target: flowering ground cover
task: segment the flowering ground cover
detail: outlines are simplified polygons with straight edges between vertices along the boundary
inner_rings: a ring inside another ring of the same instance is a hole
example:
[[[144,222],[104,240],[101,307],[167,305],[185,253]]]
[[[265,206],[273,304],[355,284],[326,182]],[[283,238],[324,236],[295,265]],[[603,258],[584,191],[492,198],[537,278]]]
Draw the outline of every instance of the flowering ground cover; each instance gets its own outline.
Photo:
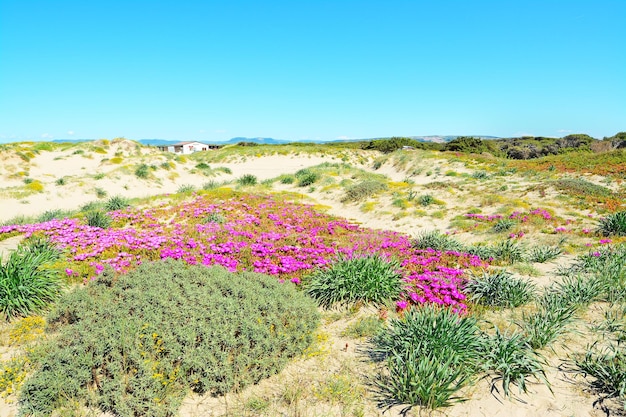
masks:
[[[129,208],[108,213],[114,221],[110,228],[90,227],[80,218],[68,218],[33,224],[0,226],[0,235],[22,233],[27,237],[36,234],[43,234],[68,253],[67,264],[63,265],[69,278],[75,281],[96,280],[107,265],[119,272],[126,272],[147,261],[170,258],[183,260],[189,264],[221,265],[232,271],[251,271],[274,275],[279,279],[299,285],[306,276],[316,268],[327,266],[340,256],[353,257],[375,254],[400,260],[406,287],[397,303],[399,309],[407,308],[411,304],[434,303],[453,307],[457,311],[466,310],[465,297],[461,290],[467,268],[487,268],[487,263],[472,255],[451,251],[418,250],[413,248],[409,237],[400,233],[368,229],[316,211],[310,206],[297,204],[268,196],[246,195],[222,192],[196,194],[191,201],[145,209]]]

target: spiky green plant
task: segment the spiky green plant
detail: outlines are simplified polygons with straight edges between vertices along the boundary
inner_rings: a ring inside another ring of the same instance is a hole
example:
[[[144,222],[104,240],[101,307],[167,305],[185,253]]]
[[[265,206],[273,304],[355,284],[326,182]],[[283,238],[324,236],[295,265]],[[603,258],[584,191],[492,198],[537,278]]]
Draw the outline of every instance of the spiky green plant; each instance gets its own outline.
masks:
[[[562,253],[562,249],[557,246],[541,245],[530,247],[527,256],[527,260],[531,262],[544,263],[557,258]]]
[[[35,240],[19,246],[17,250],[13,251],[6,260],[0,259],[0,312],[8,319],[19,316],[26,316],[33,313],[39,312],[60,295],[63,287],[59,271],[46,266],[60,257],[60,251],[50,244],[40,240]]]
[[[104,207],[107,211],[111,211],[120,210],[130,206],[130,203],[128,199],[124,197],[117,195],[109,198],[106,202],[104,206]]]
[[[531,379],[543,382],[550,387],[544,371],[545,360],[533,351],[527,338],[520,333],[502,333],[496,326],[494,335],[488,337],[484,340],[483,365],[486,372],[492,376],[491,383],[493,389],[497,390],[496,384],[500,382],[504,395],[510,396],[510,385],[512,384],[518,387],[520,393],[527,392],[527,380]]]
[[[566,332],[566,327],[571,321],[578,307],[565,299],[555,292],[547,292],[540,300],[537,312],[522,315],[522,322],[520,325],[532,348],[537,349],[544,347]]]
[[[436,230],[431,231],[420,232],[412,242],[412,247],[416,249],[432,249],[442,251],[462,251],[464,248],[463,244],[451,237]]]
[[[480,275],[474,275],[469,279],[464,288],[470,295],[470,300],[477,303],[489,306],[507,307],[510,308],[517,307],[530,301],[534,296],[536,289],[534,285],[528,281],[514,276],[510,273],[504,270],[496,270],[492,271],[484,272]]]
[[[322,306],[328,308],[336,304],[350,305],[357,302],[372,303],[377,305],[388,303],[399,296],[402,285],[399,262],[393,259],[389,260],[377,255],[360,256],[349,258],[341,257],[328,267],[316,270],[307,279],[306,292]]]
[[[237,180],[238,183],[243,186],[251,186],[256,185],[258,181],[256,176],[251,174],[244,174],[243,176],[238,179]]]
[[[111,218],[105,211],[101,210],[92,210],[85,213],[85,218],[89,226],[94,227],[98,227],[104,229],[109,228],[112,222]]]
[[[428,305],[408,310],[404,317],[391,320],[389,328],[374,338],[375,353],[387,361],[388,373],[383,374],[377,384],[383,397],[383,401],[389,405],[404,403],[421,406],[432,409],[448,406],[463,399],[455,394],[473,378],[478,371],[481,348],[481,335],[475,319],[469,316],[460,317],[449,309],[443,309]]]
[[[622,236],[626,236],[626,211],[619,211],[621,212],[612,213],[601,219],[597,229],[599,233],[605,236],[613,235]]]

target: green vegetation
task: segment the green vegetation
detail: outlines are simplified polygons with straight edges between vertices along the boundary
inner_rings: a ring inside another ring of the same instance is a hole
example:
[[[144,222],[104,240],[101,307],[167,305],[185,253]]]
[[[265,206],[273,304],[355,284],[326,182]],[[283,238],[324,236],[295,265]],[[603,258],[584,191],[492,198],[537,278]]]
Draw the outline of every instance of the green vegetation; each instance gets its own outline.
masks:
[[[111,217],[104,211],[100,209],[90,210],[85,213],[85,217],[87,224],[92,227],[98,227],[104,229],[110,228],[112,221]]]
[[[0,259],[0,311],[7,320],[19,316],[24,316],[42,311],[49,303],[53,301],[60,295],[62,288],[62,282],[59,272],[50,265],[61,257],[60,251],[46,240],[36,238],[32,238],[20,245],[17,250],[13,251],[6,260]]]
[[[139,178],[144,179],[148,178],[150,174],[150,167],[146,164],[141,164],[136,168],[135,173],[135,175]]]
[[[406,404],[419,405],[431,409],[448,406],[457,401],[463,401],[456,392],[472,380],[478,369],[481,356],[481,334],[475,318],[469,317],[461,317],[448,309],[441,309],[430,306],[409,310],[401,319],[391,319],[389,329],[374,338],[377,353],[387,360],[388,374],[382,374],[377,384],[388,405],[397,404]]]
[[[485,305],[490,306],[513,308],[526,304],[533,298],[536,290],[533,284],[528,281],[517,278],[510,273],[504,270],[498,270],[491,272],[483,272],[482,275],[473,276],[467,283],[464,289],[470,294],[470,299],[474,302]]]
[[[342,202],[359,202],[365,199],[373,196],[383,191],[387,190],[387,184],[379,181],[373,180],[367,180],[354,185],[348,187],[345,192],[345,196],[343,197]]]
[[[238,183],[243,186],[251,186],[256,185],[258,181],[256,176],[251,174],[246,174],[236,180]]]
[[[369,255],[361,257],[345,258],[340,258],[329,267],[315,271],[310,277],[306,286],[306,292],[322,306],[328,308],[338,304],[350,305],[358,302],[384,305],[396,299],[401,289],[401,276],[399,272],[400,266],[399,262],[385,259],[377,255]]]
[[[126,275],[113,276],[110,271],[86,288],[77,289],[62,298],[48,317],[51,328],[60,332],[59,336],[49,345],[38,369],[25,383],[20,395],[23,413],[34,416],[49,415],[55,410],[72,406],[95,408],[120,416],[170,416],[175,414],[184,396],[190,391],[217,395],[240,390],[280,371],[291,357],[299,353],[310,344],[319,319],[314,303],[291,286],[278,283],[275,278],[251,273],[243,273],[236,276],[219,267],[191,266],[172,260],[146,264]]]
[[[106,202],[104,206],[104,208],[108,211],[122,210],[123,209],[131,205],[128,199],[124,197],[117,195],[109,198]]]
[[[618,212],[609,214],[600,220],[600,224],[598,226],[598,232],[604,236],[609,236],[613,235],[620,236],[626,236],[626,211],[622,211]]]

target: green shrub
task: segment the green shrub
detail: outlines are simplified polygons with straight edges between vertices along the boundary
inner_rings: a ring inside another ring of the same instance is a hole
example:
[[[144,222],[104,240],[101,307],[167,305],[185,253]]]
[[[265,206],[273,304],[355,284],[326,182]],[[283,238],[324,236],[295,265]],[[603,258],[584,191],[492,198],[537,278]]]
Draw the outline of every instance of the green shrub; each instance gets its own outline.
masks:
[[[387,190],[387,185],[379,181],[371,180],[367,180],[354,185],[350,186],[346,189],[345,195],[341,201],[344,202],[358,202],[363,200],[383,191]]]
[[[204,162],[199,162],[195,167],[198,169],[210,169],[210,166]]]
[[[291,184],[295,181],[295,177],[290,175],[283,175],[285,176],[281,176],[280,180],[281,184]]]
[[[236,180],[238,183],[243,186],[251,186],[256,185],[258,180],[256,176],[251,174],[246,174]]]
[[[307,279],[306,292],[322,306],[328,308],[336,304],[350,304],[358,302],[372,303],[380,305],[390,302],[399,296],[402,282],[399,262],[395,260],[387,260],[378,255],[367,255],[367,256],[348,258],[340,258],[327,268],[317,270]]]
[[[38,370],[24,384],[20,397],[23,413],[36,416],[49,415],[69,400],[82,406],[97,407],[103,412],[121,416],[174,416],[182,400],[190,391],[219,395],[240,390],[280,371],[292,357],[302,352],[310,343],[319,318],[315,304],[289,284],[280,284],[276,278],[248,272],[235,275],[220,267],[190,266],[182,262],[168,260],[144,265],[126,275],[113,276],[109,269],[86,288],[77,289],[60,300],[49,316],[49,323],[61,333],[49,346]]]
[[[61,255],[59,250],[54,247],[49,241],[35,238],[25,242],[9,255],[6,261],[0,258],[0,312],[8,319],[19,316],[26,316],[30,314],[39,312],[58,297],[62,290],[62,283],[59,271],[51,268],[49,264],[59,259]]]
[[[426,207],[434,203],[435,201],[434,197],[432,195],[428,194],[423,194],[425,195],[420,195],[417,200],[419,204]]]
[[[220,183],[216,182],[218,181],[211,180],[203,184],[202,187],[203,190],[212,190],[220,187]]]
[[[149,173],[150,167],[146,164],[141,164],[136,168],[135,173],[135,174],[138,178],[145,179],[149,177],[150,171]]]
[[[62,186],[66,184],[66,179],[63,177],[59,177],[61,178],[58,178],[55,182],[57,185]]]
[[[388,404],[407,404],[418,405],[432,409],[447,406],[462,399],[454,395],[473,378],[478,371],[481,352],[481,335],[475,319],[469,316],[460,317],[449,309],[443,309],[428,305],[409,310],[402,318],[390,320],[390,327],[374,338],[375,353],[387,360],[388,374],[383,374],[377,383]]]
[[[298,181],[297,186],[302,187],[309,186],[316,182],[319,178],[319,174],[309,169],[301,169],[295,173],[295,177]]]
[[[108,211],[111,211],[120,210],[130,206],[130,203],[128,199],[124,197],[117,195],[109,198],[105,204],[104,208]]]
[[[598,228],[599,233],[605,236],[613,235],[622,236],[626,236],[626,211],[622,211],[620,212],[612,213],[601,219]]]
[[[473,276],[466,284],[464,289],[470,294],[470,300],[484,305],[513,308],[527,303],[534,297],[535,287],[531,282],[514,277],[511,273],[503,270],[497,270],[492,272],[483,272],[481,276]]]
[[[610,197],[612,194],[611,190],[607,188],[590,182],[583,179],[562,178],[554,182],[556,188],[571,195],[584,197],[588,196],[601,197]]]

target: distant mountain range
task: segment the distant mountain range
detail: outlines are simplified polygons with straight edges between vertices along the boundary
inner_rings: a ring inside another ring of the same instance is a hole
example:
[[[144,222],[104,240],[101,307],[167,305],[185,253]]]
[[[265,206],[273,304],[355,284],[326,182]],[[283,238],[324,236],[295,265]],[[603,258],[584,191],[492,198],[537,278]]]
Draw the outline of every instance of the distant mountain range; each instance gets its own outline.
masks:
[[[236,137],[227,141],[213,142],[208,142],[222,145],[235,144],[242,142],[247,142],[261,144],[285,144],[294,142],[315,143],[327,143],[350,142],[366,141],[371,140],[384,139],[382,138],[345,139],[328,141],[316,140],[304,140],[296,141],[259,137],[252,138],[242,137]],[[439,135],[431,135],[427,136],[408,136],[412,139],[423,142],[433,142],[444,143],[449,142],[460,136],[458,135],[449,135],[445,136]],[[142,139],[138,141],[144,145],[161,146],[165,146],[180,142],[180,141],[167,140],[163,139]],[[495,136],[474,135],[465,135],[483,139],[499,139]],[[204,141],[198,140],[199,143]]]

